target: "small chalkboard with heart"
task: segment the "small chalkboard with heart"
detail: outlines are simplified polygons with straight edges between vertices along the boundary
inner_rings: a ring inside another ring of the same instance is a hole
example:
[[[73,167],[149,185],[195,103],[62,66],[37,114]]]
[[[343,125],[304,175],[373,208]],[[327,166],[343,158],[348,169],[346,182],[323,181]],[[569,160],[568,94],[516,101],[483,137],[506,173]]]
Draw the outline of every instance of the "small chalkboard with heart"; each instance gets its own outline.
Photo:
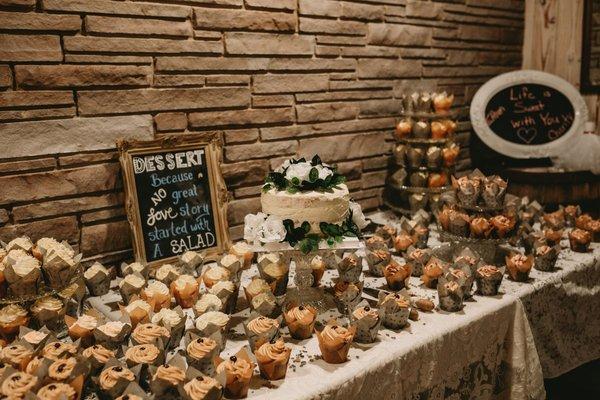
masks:
[[[540,157],[551,157],[559,150],[558,146],[565,143],[568,137],[583,128],[583,115],[588,113],[583,100],[575,88],[567,82],[558,77],[538,71],[518,71],[501,75],[489,81],[478,91],[473,100],[471,108],[471,117],[475,131],[488,146],[502,154],[517,158]]]

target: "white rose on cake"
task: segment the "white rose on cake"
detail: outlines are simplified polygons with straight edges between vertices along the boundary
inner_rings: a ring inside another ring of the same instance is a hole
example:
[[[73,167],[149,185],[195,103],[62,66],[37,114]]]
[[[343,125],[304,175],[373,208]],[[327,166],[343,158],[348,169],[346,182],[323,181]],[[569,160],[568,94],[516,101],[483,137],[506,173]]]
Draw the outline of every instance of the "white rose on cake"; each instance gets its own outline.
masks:
[[[269,215],[266,219],[262,225],[262,227],[259,240],[264,243],[269,243],[280,242],[284,240],[287,232],[283,223],[282,219],[273,215]]]
[[[326,167],[322,165],[318,165],[314,168],[316,168],[318,172],[318,178],[323,180],[327,178],[328,176],[333,175],[333,171],[329,168]]]
[[[285,176],[286,179],[291,180],[295,177],[301,181],[308,181],[310,172],[312,168],[311,164],[307,162],[299,162],[301,163],[291,164],[287,170]]]
[[[364,215],[361,206],[357,203],[353,201],[349,202],[349,207],[352,213],[352,219],[359,229],[364,229],[369,223],[369,222]]]
[[[256,214],[246,214],[244,221],[244,239],[249,243],[255,243],[259,242],[259,239],[262,232],[262,228],[267,216],[266,214],[260,212]]]

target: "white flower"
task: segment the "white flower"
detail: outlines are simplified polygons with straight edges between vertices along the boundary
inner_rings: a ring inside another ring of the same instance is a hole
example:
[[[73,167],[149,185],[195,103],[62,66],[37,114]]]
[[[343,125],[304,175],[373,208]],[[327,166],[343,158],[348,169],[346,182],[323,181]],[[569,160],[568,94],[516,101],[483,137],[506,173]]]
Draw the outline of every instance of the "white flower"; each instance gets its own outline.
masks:
[[[289,159],[285,160],[275,171],[276,172],[282,173],[283,171],[291,165],[291,163]]]
[[[249,243],[254,243],[258,242],[262,230],[262,226],[266,219],[267,215],[261,212],[255,214],[246,214],[244,221],[244,239]]]
[[[269,215],[266,219],[262,225],[262,227],[259,240],[264,243],[280,242],[284,240],[287,232],[284,226],[282,219],[274,215]]]
[[[309,175],[312,168],[311,164],[307,162],[303,162],[299,163],[290,165],[286,172],[285,178],[289,180],[293,178],[297,178],[301,181],[306,180],[304,181],[309,181]]]
[[[315,168],[317,169],[318,173],[318,178],[323,180],[327,178],[328,176],[333,175],[333,171],[332,170],[321,165],[317,165]]]
[[[353,222],[357,225],[360,230],[364,229],[369,223],[369,222],[365,217],[362,211],[362,210],[361,206],[357,203],[352,201],[349,203],[350,209],[352,212],[352,218]]]

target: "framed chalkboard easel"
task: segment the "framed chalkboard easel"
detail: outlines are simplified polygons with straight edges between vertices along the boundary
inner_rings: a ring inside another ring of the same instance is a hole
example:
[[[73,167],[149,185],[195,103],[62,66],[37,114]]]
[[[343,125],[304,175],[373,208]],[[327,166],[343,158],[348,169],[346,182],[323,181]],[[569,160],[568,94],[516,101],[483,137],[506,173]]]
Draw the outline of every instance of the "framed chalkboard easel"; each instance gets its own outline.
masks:
[[[230,244],[226,217],[227,191],[220,169],[222,158],[222,143],[218,133],[203,133],[196,135],[167,136],[151,141],[121,141],[117,143],[124,180],[127,216],[131,226],[135,259],[151,266],[171,262],[187,250],[203,252],[209,261],[226,250]]]

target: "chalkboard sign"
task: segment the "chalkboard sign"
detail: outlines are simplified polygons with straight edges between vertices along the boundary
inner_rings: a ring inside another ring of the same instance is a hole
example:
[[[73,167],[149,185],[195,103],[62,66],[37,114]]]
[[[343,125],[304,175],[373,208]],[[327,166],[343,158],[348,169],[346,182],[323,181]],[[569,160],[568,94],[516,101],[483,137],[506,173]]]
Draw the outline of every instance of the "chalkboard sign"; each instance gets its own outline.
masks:
[[[215,134],[166,137],[152,141],[123,141],[118,143],[121,154],[121,161],[126,191],[127,211],[133,234],[136,260],[151,264],[170,262],[185,251],[191,250],[206,253],[209,259],[226,250],[229,244],[225,207],[226,191],[220,171],[220,159],[221,149],[219,137]]]
[[[494,78],[481,87],[474,97],[471,106],[471,118],[473,127],[484,143],[499,153],[515,158],[550,157],[557,155],[570,136],[583,129],[583,124],[587,118],[587,109],[583,100],[575,88],[567,82],[553,75],[537,71],[515,71]]]

